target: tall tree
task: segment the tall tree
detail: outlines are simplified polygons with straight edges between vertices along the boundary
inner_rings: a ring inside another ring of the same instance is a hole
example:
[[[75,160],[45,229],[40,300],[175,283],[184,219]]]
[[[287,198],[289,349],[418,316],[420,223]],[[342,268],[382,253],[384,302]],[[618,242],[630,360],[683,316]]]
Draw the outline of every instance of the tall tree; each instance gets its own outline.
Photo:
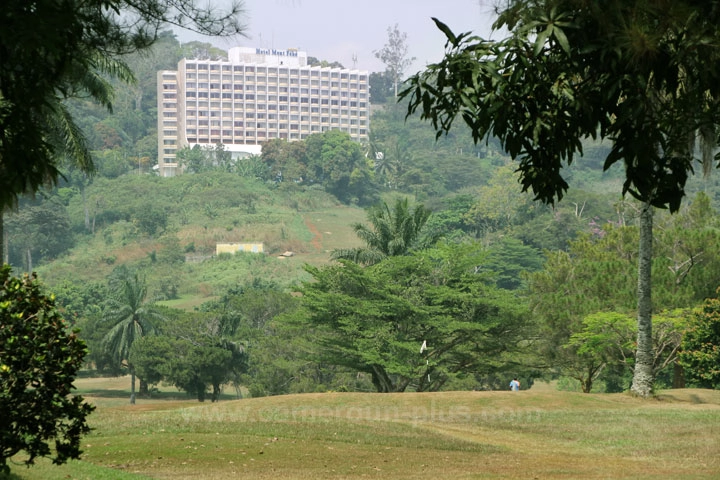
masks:
[[[703,165],[710,169],[720,116],[720,70],[708,67],[720,60],[720,47],[717,42],[720,2],[646,0],[599,2],[583,0],[512,0],[498,18],[494,28],[506,28],[510,35],[501,41],[488,41],[465,34],[455,35],[445,24],[435,20],[448,39],[445,59],[412,78],[409,87],[401,96],[409,98],[408,115],[420,108],[422,117],[429,119],[440,135],[449,130],[457,116],[470,126],[476,142],[491,134],[499,138],[509,155],[518,160],[523,190],[531,189],[538,199],[551,203],[561,199],[568,186],[560,172],[582,150],[581,140],[587,137],[607,139],[613,143],[604,167],[623,161],[627,173],[623,191],[645,203],[641,247],[651,247],[652,207],[679,209],[689,173],[693,171],[695,149],[689,140],[699,131],[706,147],[701,149]],[[631,391],[641,396],[651,395],[653,383],[648,353],[652,327],[651,314],[649,251],[640,253],[638,288],[638,350],[639,356]]]
[[[528,316],[523,304],[510,292],[496,288],[486,274],[476,272],[474,266],[481,263],[481,249],[471,244],[442,245],[403,256],[390,256],[378,263],[364,268],[350,261],[321,268],[307,267],[314,280],[303,285],[302,308],[293,320],[313,335],[316,352],[312,353],[323,362],[346,367],[370,375],[377,392],[402,392],[409,388],[419,391],[436,391],[458,376],[496,372],[513,364],[528,334]]]
[[[118,278],[113,279],[109,285],[113,295],[103,316],[105,321],[111,323],[112,327],[105,336],[103,342],[107,351],[111,353],[118,363],[128,362],[131,346],[137,339],[154,333],[158,325],[164,318],[147,297],[147,287],[145,281],[135,272],[122,271]],[[131,376],[131,403],[135,403],[135,370],[132,365],[128,365]]]
[[[404,72],[412,63],[416,57],[409,57],[407,38],[407,33],[399,31],[398,24],[393,25],[395,26],[387,28],[388,39],[386,44],[379,50],[374,52],[376,58],[380,59],[386,66],[386,75],[392,79],[395,99],[398,95],[398,85],[403,79]]]

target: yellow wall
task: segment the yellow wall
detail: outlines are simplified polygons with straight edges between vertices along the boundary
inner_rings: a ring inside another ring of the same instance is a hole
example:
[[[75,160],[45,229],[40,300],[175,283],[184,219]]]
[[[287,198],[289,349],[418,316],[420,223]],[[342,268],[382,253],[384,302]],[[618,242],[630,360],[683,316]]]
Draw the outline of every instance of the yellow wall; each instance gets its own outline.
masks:
[[[263,243],[258,242],[256,243],[220,243],[216,244],[216,254],[227,253],[245,252],[254,253],[264,253]]]

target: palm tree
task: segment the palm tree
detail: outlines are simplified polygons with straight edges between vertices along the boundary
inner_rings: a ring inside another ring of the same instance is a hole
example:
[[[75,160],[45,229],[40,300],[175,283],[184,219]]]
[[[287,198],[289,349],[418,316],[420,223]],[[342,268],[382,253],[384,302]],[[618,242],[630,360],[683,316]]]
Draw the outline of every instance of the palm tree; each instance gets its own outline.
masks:
[[[367,217],[372,227],[359,223],[352,226],[356,234],[368,246],[350,249],[338,249],[332,252],[332,259],[344,259],[351,260],[359,264],[370,265],[374,264],[389,256],[406,255],[413,249],[422,248],[435,242],[436,238],[423,235],[423,231],[432,211],[419,204],[411,209],[407,198],[399,198],[392,209],[384,202],[368,209]]]
[[[3,212],[17,203],[17,196],[23,193],[34,192],[44,184],[53,184],[60,175],[60,166],[67,166],[78,169],[85,174],[93,174],[94,164],[83,133],[74,121],[64,102],[69,98],[87,97],[111,111],[114,91],[107,77],[113,77],[125,83],[133,83],[135,79],[127,64],[120,60],[113,59],[96,49],[75,58],[59,81],[56,90],[45,98],[35,110],[36,124],[39,130],[36,139],[41,143],[43,156],[36,157],[42,165],[30,171],[21,170],[16,179],[17,184],[7,185],[0,194],[0,241],[3,237]],[[0,261],[4,261],[3,242],[0,242]],[[3,159],[3,148],[0,148],[0,159]],[[7,157],[12,157],[12,150]]]
[[[164,320],[163,316],[159,313],[152,301],[147,301],[147,287],[145,281],[138,276],[137,272],[123,272],[117,280],[110,282],[110,286],[116,295],[109,302],[109,307],[104,315],[104,320],[113,324],[103,339],[103,344],[106,350],[120,363],[127,362],[130,350],[134,341],[144,336],[154,334],[159,323]],[[131,403],[135,403],[135,372],[133,366],[129,365],[131,376]]]

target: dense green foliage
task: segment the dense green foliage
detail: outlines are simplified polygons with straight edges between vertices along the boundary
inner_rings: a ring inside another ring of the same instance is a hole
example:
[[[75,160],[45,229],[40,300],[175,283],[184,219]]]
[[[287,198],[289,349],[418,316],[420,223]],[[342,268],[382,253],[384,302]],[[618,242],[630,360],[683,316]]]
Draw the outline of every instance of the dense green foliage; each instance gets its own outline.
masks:
[[[400,392],[410,388],[416,391],[433,391],[441,389],[446,383],[461,376],[469,376],[507,368],[527,333],[527,314],[511,294],[494,287],[487,277],[475,271],[474,266],[481,262],[476,246],[443,245],[438,248],[423,250],[410,255],[391,256],[364,269],[350,261],[322,268],[309,268],[314,280],[303,285],[302,310],[295,320],[312,332],[318,346],[315,353],[322,361],[351,368],[369,375],[378,392]]]
[[[549,252],[544,268],[529,276],[530,303],[543,332],[537,347],[549,365],[580,381],[589,391],[595,378],[614,384],[619,391],[627,387],[626,380],[612,378],[618,370],[634,365],[634,353],[627,351],[627,347],[634,344],[637,328],[627,323],[637,309],[635,300],[638,230],[633,225],[608,225],[594,234],[583,236],[571,243],[568,251]],[[675,309],[691,309],[713,294],[714,285],[720,285],[720,258],[714,245],[720,244],[720,235],[714,223],[717,216],[708,209],[707,197],[701,193],[696,200],[674,215],[659,216],[655,238],[656,252],[653,262],[653,287],[655,291],[653,342],[655,353],[652,365],[656,375],[662,375],[664,369],[673,363],[679,346],[683,320],[688,313],[672,314]]]
[[[679,363],[684,368],[687,379],[692,383],[701,387],[717,389],[720,385],[720,298],[708,298],[702,306],[690,318],[686,329],[683,333],[682,344],[682,349],[679,355]]]
[[[247,368],[247,358],[244,346],[231,340],[231,333],[226,325],[217,317],[192,313],[179,313],[172,321],[167,323],[157,335],[144,337],[133,344],[128,362],[142,380],[155,385],[161,382],[173,385],[202,401],[206,400],[206,392],[211,389],[210,398],[213,402],[219,400],[223,386],[231,381],[237,382],[239,374]]]
[[[507,30],[507,36],[500,41],[487,41],[465,33],[457,35],[439,20],[434,20],[447,39],[444,59],[411,78],[402,96],[409,98],[408,116],[420,109],[421,117],[430,120],[439,137],[450,130],[457,117],[469,127],[476,142],[491,136],[498,137],[506,151],[517,161],[523,191],[533,191],[535,198],[551,205],[562,198],[569,186],[561,171],[583,152],[582,138],[607,139],[612,146],[605,159],[605,168],[620,163],[626,168],[622,192],[641,200],[637,295],[638,332],[632,390],[636,395],[650,396],[654,383],[652,336],[652,287],[653,207],[679,210],[688,178],[700,161],[707,174],[720,157],[713,155],[719,140],[720,73],[706,66],[720,60],[720,49],[717,44],[719,7],[717,2],[643,0],[605,3],[569,0],[514,0],[503,6],[493,28]],[[698,160],[695,142],[698,137],[702,141]]]
[[[7,265],[0,268],[0,412],[0,475],[8,471],[7,459],[24,450],[28,456],[24,463],[32,464],[36,457],[52,457],[54,463],[60,464],[80,456],[80,438],[90,431],[86,419],[93,409],[81,396],[71,395],[76,374],[81,367],[86,351],[85,343],[74,332],[70,332],[55,306],[54,298],[45,293],[35,277],[13,278]]]

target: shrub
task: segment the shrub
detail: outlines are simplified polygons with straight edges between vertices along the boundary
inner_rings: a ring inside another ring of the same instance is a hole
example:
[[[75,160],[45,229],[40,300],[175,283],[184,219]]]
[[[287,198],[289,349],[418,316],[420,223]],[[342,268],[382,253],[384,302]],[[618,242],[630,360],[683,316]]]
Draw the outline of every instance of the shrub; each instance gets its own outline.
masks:
[[[83,397],[70,395],[74,379],[81,366],[87,350],[83,341],[78,338],[75,332],[69,332],[55,307],[54,296],[49,297],[42,292],[35,275],[18,278],[10,276],[10,266],[2,266],[0,270],[0,413],[0,473],[9,471],[6,460],[23,450],[28,454],[25,464],[33,464],[36,457],[50,457],[52,453],[49,442],[54,439],[54,464],[61,464],[80,455],[80,437],[90,431],[85,419],[95,408],[83,402]]]

